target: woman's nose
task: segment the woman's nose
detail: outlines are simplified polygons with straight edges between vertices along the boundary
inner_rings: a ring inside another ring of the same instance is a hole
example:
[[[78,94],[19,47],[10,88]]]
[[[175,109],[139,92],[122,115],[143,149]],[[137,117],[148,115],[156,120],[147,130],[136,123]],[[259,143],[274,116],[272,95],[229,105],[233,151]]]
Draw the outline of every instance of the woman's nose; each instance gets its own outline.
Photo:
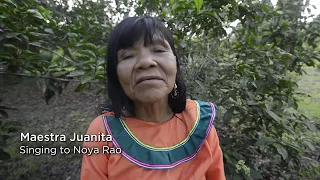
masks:
[[[136,66],[138,66],[135,68],[140,69],[147,69],[152,67],[156,67],[157,65],[157,64],[152,54],[149,50],[143,50],[140,54],[138,58],[137,57],[137,62]]]

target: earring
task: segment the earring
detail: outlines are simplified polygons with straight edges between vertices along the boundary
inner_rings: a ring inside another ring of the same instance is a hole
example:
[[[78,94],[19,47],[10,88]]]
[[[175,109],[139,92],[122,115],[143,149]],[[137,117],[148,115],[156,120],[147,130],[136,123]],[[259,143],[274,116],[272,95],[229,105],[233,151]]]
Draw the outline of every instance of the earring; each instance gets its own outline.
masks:
[[[179,91],[177,89],[177,85],[176,83],[172,92],[171,91],[171,96],[173,99],[177,99],[179,96]]]

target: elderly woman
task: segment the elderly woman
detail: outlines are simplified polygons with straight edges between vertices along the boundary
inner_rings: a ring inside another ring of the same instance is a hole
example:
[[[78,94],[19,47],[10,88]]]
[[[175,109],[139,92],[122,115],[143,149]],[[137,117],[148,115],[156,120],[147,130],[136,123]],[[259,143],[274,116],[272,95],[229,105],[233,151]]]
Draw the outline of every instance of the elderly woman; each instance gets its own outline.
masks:
[[[186,99],[186,87],[179,66],[172,35],[168,29],[159,21],[150,17],[132,17],[124,20],[116,26],[111,34],[108,45],[107,60],[108,95],[112,103],[111,109],[95,119],[88,128],[87,134],[92,135],[106,134],[111,137],[112,141],[98,141],[84,142],[83,148],[93,148],[97,150],[95,154],[84,154],[82,164],[81,179],[86,180],[120,180],[135,179],[155,180],[159,179],[172,180],[225,180],[222,150],[219,145],[219,140],[213,124],[215,117],[215,108],[213,104],[205,102]],[[120,151],[108,151],[104,148],[111,150],[115,149]]]

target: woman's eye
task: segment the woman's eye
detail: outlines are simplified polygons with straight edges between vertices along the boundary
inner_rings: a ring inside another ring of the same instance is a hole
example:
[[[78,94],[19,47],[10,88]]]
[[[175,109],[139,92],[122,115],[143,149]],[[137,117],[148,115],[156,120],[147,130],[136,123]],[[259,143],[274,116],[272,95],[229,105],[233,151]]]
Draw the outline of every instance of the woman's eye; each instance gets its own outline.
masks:
[[[159,53],[165,52],[165,51],[161,49],[157,49],[155,50],[154,51],[154,52]]]
[[[125,57],[124,55],[122,59],[124,60],[129,59],[133,57],[133,55],[126,55]]]

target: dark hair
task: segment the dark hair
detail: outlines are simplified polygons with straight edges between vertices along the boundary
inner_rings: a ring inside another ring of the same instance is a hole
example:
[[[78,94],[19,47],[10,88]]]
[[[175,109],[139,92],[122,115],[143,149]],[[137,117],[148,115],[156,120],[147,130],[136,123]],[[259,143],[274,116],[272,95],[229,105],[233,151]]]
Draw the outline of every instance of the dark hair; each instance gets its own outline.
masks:
[[[108,87],[107,87],[109,99],[110,99],[112,104],[111,108],[117,118],[118,117],[123,116],[123,108],[132,116],[136,116],[133,110],[133,102],[124,92],[120,84],[117,73],[117,67],[118,61],[117,52],[121,49],[132,47],[132,46],[143,38],[145,45],[152,43],[153,35],[159,35],[168,42],[173,52],[176,57],[177,70],[176,79],[177,89],[179,92],[179,96],[177,99],[173,99],[170,94],[168,97],[168,102],[170,107],[174,113],[181,113],[185,109],[186,103],[186,86],[180,69],[177,55],[175,50],[173,37],[171,33],[160,21],[155,18],[147,16],[140,17],[130,17],[124,20],[116,26],[110,35],[107,52],[106,61],[106,70],[108,82]]]

